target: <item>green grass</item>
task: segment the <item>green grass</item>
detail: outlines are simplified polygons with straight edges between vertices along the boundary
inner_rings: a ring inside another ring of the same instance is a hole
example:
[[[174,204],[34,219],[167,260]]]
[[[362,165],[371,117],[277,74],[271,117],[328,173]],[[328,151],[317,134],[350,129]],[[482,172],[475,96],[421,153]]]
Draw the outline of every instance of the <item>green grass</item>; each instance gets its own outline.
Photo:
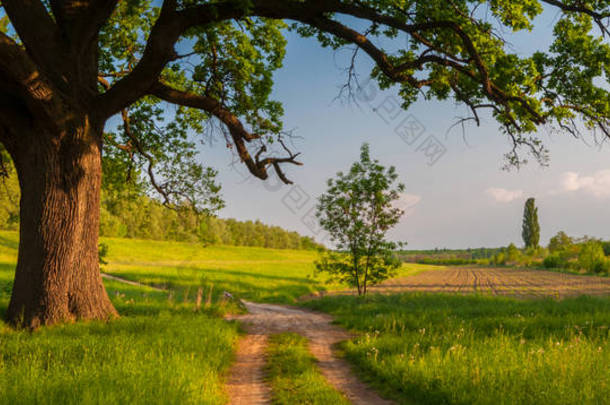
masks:
[[[238,297],[251,301],[291,304],[296,302],[300,297],[321,291],[345,289],[343,285],[326,283],[324,276],[313,277],[315,267],[314,262],[318,257],[316,251],[270,249],[251,247],[208,246],[203,248],[202,244],[109,238],[102,238],[101,242],[107,244],[109,248],[108,256],[104,259],[110,264],[103,266],[103,271],[113,275],[151,285],[162,286],[174,291],[175,299],[181,299],[185,294],[193,296],[199,287],[212,290],[215,297],[227,291]],[[0,294],[10,294],[10,285],[12,281],[18,243],[18,234],[14,232],[0,232]],[[406,264],[398,271],[398,276],[407,276],[426,270],[441,267]]]
[[[166,311],[154,316],[140,316],[126,317],[110,323],[89,323],[47,328],[35,333],[0,330],[0,404],[86,404],[109,403],[149,404],[153,403],[174,404],[223,404],[226,400],[223,390],[223,376],[232,358],[232,347],[237,335],[234,326],[207,315],[173,311]]]
[[[213,286],[215,292],[228,291],[234,295],[245,299],[262,302],[293,303],[298,297],[328,288],[320,281],[312,278],[316,253],[311,251],[280,250],[248,247],[235,247],[213,246],[205,248],[198,244],[117,239],[106,239],[109,249],[107,273],[148,284],[161,285],[177,291],[180,295],[187,289],[193,290],[199,286]]]
[[[44,328],[34,333],[14,331],[0,320],[0,404],[31,403],[65,403],[70,404],[93,403],[189,403],[220,404],[226,401],[223,382],[233,354],[233,347],[238,335],[237,325],[223,321],[219,316],[226,310],[218,301],[223,289],[246,299],[276,302],[293,302],[300,296],[328,288],[322,281],[311,279],[315,252],[226,247],[203,247],[195,244],[116,239],[104,239],[109,246],[108,264],[104,269],[108,273],[149,284],[163,285],[172,291],[168,293],[104,280],[108,293],[121,315],[120,319],[108,323],[94,322]],[[18,246],[18,235],[14,232],[0,232],[0,317],[4,317],[10,296]],[[195,312],[193,302],[199,286],[214,293],[213,305],[203,311]]]
[[[225,290],[243,299],[259,302],[293,304],[301,297],[321,291],[343,289],[347,287],[339,284],[327,284],[323,275],[314,278],[314,262],[318,256],[316,251],[270,249],[251,247],[210,246],[205,248],[198,244],[118,239],[103,239],[109,247],[108,264],[105,269],[108,273],[147,284],[162,285],[182,292],[186,289],[190,289],[191,293],[200,285],[213,286],[215,292],[219,293]],[[399,271],[400,276],[410,275],[433,267],[414,264],[405,264]]]
[[[106,281],[107,292],[123,317],[110,322],[90,322],[43,328],[35,332],[15,331],[0,321],[0,404],[94,404],[107,403],[130,404],[222,404],[226,402],[224,387],[225,374],[232,361],[234,345],[238,336],[237,324],[224,322],[218,315],[222,310],[217,304],[206,310],[194,311],[193,297],[187,304],[182,300],[170,300],[167,293]],[[14,269],[17,246],[4,233],[0,235],[0,315],[4,315],[8,302]]]
[[[290,332],[271,336],[268,351],[268,376],[272,389],[273,403],[279,405],[305,404],[312,405],[346,405],[350,403],[345,397],[328,384],[317,368],[315,359],[309,352],[306,338]]]
[[[226,401],[223,384],[238,334],[237,325],[219,319],[226,309],[219,297],[224,290],[246,299],[265,302],[292,303],[299,297],[326,289],[345,288],[312,278],[316,252],[233,247],[206,247],[185,243],[106,239],[110,249],[105,272],[145,283],[167,286],[171,294],[105,280],[108,293],[122,317],[109,323],[93,322],[44,328],[34,333],[15,331],[0,321],[0,404],[39,403],[187,403],[220,404]],[[306,305],[332,313],[342,325],[363,333],[360,337],[343,345],[342,349],[364,378],[402,403],[449,404],[587,404],[606,403],[610,395],[610,298],[586,298],[532,301],[476,296],[402,294],[391,296],[372,296],[365,300],[350,296],[329,296]],[[272,337],[270,375],[278,403],[337,403],[336,393],[323,382],[302,338],[292,335]],[[18,245],[16,233],[0,232],[0,316],[4,316],[10,295]],[[198,287],[214,293],[213,305],[195,312],[193,303]],[[405,264],[397,276],[405,277],[439,267]]]
[[[402,403],[441,404],[603,404],[610,398],[610,299],[583,297],[561,301],[545,300],[528,301],[478,296],[400,294],[391,296],[372,296],[365,300],[354,297],[329,297],[308,303],[308,307],[332,313],[341,325],[362,332],[362,336],[343,345],[346,356],[366,379]]]

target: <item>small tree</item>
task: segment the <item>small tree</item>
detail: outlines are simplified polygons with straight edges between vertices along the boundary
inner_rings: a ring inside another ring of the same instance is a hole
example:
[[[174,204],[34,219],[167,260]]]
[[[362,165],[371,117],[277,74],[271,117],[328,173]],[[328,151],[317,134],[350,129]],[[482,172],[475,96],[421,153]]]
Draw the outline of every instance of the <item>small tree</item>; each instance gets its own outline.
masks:
[[[600,242],[595,240],[590,240],[583,243],[578,258],[578,264],[580,268],[590,272],[601,273],[606,272],[608,267],[607,260]]]
[[[563,251],[569,249],[573,246],[574,242],[572,238],[568,236],[565,232],[560,231],[555,236],[550,239],[548,247],[549,251],[552,253]]]
[[[539,245],[540,235],[540,228],[538,220],[538,213],[534,198],[529,198],[525,204],[523,220],[522,235],[526,249],[537,249]]]
[[[508,262],[514,263],[518,261],[519,261],[520,254],[519,249],[514,245],[516,244],[512,243],[507,247],[506,252],[506,258]]]
[[[357,289],[359,295],[366,295],[368,285],[376,284],[390,277],[401,264],[393,253],[401,244],[385,240],[387,231],[397,224],[404,212],[393,205],[404,189],[404,184],[395,184],[398,177],[394,167],[387,169],[376,160],[371,160],[368,143],[361,147],[360,161],[353,164],[348,173],[339,172],[336,178],[328,180],[328,191],[319,198],[317,215],[321,225],[331,235],[331,241],[335,243],[337,250],[324,252],[316,265],[317,270],[331,274],[331,279],[347,283]]]

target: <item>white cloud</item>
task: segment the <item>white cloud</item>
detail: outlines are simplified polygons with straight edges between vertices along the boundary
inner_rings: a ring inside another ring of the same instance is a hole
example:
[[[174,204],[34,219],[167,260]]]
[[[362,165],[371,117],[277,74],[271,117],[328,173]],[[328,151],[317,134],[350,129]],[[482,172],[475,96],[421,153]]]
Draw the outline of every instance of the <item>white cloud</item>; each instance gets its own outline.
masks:
[[[495,201],[503,203],[508,203],[518,199],[520,199],[524,196],[524,192],[521,190],[509,190],[502,188],[490,188],[486,190],[486,193],[492,197]]]
[[[421,196],[412,194],[401,193],[399,199],[394,202],[393,206],[402,210],[405,212],[405,215],[410,215],[415,211],[415,207],[418,205],[422,198]]]
[[[561,190],[565,192],[574,192],[576,191],[585,192],[599,198],[610,197],[610,170],[603,170],[597,172],[590,176],[583,176],[576,172],[565,172],[562,177]]]

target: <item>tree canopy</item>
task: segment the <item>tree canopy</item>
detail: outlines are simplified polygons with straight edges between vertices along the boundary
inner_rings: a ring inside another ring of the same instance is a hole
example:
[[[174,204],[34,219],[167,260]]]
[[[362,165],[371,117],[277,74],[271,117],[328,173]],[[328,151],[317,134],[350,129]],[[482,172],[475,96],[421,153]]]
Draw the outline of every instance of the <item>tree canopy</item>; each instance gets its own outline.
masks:
[[[479,123],[481,110],[490,110],[515,147],[508,154],[510,164],[521,164],[520,145],[542,162],[548,155],[535,130],[544,123],[576,135],[585,127],[609,135],[610,99],[605,82],[609,74],[610,47],[602,37],[607,34],[610,2],[597,0],[425,0],[366,0],[287,1],[271,0],[163,0],[16,1],[4,0],[0,12],[0,53],[4,75],[0,87],[6,93],[9,80],[25,80],[34,70],[40,73],[36,86],[47,92],[70,92],[79,61],[85,54],[96,59],[98,83],[88,83],[96,113],[104,119],[120,113],[125,123],[105,136],[105,151],[125,160],[124,170],[139,168],[151,177],[153,189],[168,201],[184,199],[206,205],[205,191],[215,191],[209,180],[214,174],[198,164],[188,131],[204,134],[214,126],[255,176],[265,179],[271,167],[287,183],[281,164],[298,164],[297,153],[286,148],[282,105],[271,98],[274,71],[281,67],[285,52],[284,30],[291,29],[306,37],[315,37],[324,47],[350,47],[371,57],[376,65],[372,74],[383,88],[398,87],[406,109],[420,96],[429,99],[453,99],[469,108],[471,115],[465,119]],[[545,7],[557,9],[551,47],[526,56],[510,48],[501,33],[531,30]],[[286,152],[284,156],[268,156],[269,145],[275,142]],[[395,40],[388,50],[374,44],[384,39]],[[348,85],[357,86],[353,68],[349,70]],[[40,113],[53,114],[51,106],[45,106]],[[21,78],[14,76],[17,69],[23,73]]]

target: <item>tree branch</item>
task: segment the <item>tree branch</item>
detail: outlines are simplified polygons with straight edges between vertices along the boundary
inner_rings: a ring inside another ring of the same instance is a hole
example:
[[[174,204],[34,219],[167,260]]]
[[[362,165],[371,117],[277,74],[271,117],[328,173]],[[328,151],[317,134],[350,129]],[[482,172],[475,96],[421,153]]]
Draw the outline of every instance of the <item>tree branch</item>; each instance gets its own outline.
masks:
[[[610,35],[610,32],[607,21],[604,25],[603,20],[610,18],[610,12],[605,12],[601,13],[591,9],[586,6],[578,1],[567,4],[561,1],[557,0],[540,0],[545,3],[559,8],[565,12],[574,12],[578,13],[585,14],[591,17],[598,26],[603,36]]]
[[[59,72],[58,66],[63,66],[64,61],[62,57],[64,50],[61,43],[57,27],[43,4],[40,0],[31,0],[27,1],[15,0],[3,0],[2,4],[9,18],[19,37],[26,47],[27,52],[35,63],[44,68],[48,72]]]
[[[248,13],[240,1],[228,1],[221,3],[206,4],[180,11],[176,11],[176,0],[165,0],[159,17],[152,29],[142,57],[131,73],[121,79],[108,91],[98,97],[99,113],[105,118],[109,117],[130,105],[144,95],[157,80],[167,63],[177,57],[174,47],[182,34],[189,28],[195,25],[204,26],[211,23],[245,16]]]
[[[59,28],[72,45],[76,45],[77,50],[76,54],[79,55],[85,50],[89,48],[93,45],[97,46],[96,39],[101,28],[111,15],[119,0],[50,0],[50,5],[57,24]]]
[[[41,74],[38,68],[21,46],[17,45],[14,40],[0,32],[0,78],[2,83],[1,90],[11,95],[14,99],[18,99],[21,104],[27,107],[28,113],[35,116],[46,125],[54,127],[57,119],[63,116],[62,105],[52,97],[57,91],[53,85],[45,76]]]
[[[251,174],[263,180],[268,178],[267,168],[271,166],[274,168],[279,178],[286,184],[293,184],[285,175],[280,166],[283,163],[288,163],[296,165],[303,165],[295,159],[300,155],[290,152],[286,146],[280,141],[285,150],[288,152],[289,156],[284,158],[268,157],[260,160],[260,156],[266,149],[264,145],[259,151],[253,159],[245,143],[262,138],[262,134],[253,134],[247,131],[239,119],[216,100],[210,97],[203,95],[199,95],[175,89],[165,84],[159,82],[151,88],[150,94],[170,103],[203,110],[219,119],[228,129],[234,144],[242,162],[244,162]]]
[[[510,119],[513,109],[512,103],[520,105],[536,123],[544,123],[545,118],[532,108],[526,96],[507,94],[491,80],[488,70],[471,37],[457,22],[447,20],[418,22],[410,24],[397,17],[382,14],[372,7],[354,3],[347,3],[337,0],[280,1],[276,0],[251,0],[247,7],[242,1],[232,0],[189,7],[183,10],[176,10],[175,0],[165,0],[160,16],[153,28],[141,59],[130,73],[120,79],[105,93],[99,96],[98,102],[100,114],[105,118],[118,112],[149,92],[168,62],[177,58],[174,45],[188,28],[247,16],[280,19],[291,19],[311,26],[354,44],[368,54],[376,63],[384,74],[394,82],[405,83],[417,88],[432,84],[429,80],[418,80],[409,70],[421,70],[425,64],[432,63],[449,67],[479,83],[488,99],[494,103],[501,105]],[[401,31],[410,35],[418,42],[428,48],[418,59],[395,66],[388,55],[375,45],[364,35],[328,16],[333,13],[339,13],[363,19]],[[447,30],[454,33],[461,41],[465,52],[468,56],[463,58],[433,46],[421,33],[436,30]],[[240,139],[250,141],[248,133],[241,128],[228,115],[223,122],[236,134],[241,134]],[[223,111],[217,111],[212,113],[222,119]],[[189,103],[188,97],[182,96],[180,102]],[[216,106],[206,105],[207,110],[214,110]],[[197,99],[197,104],[205,104],[203,99]],[[520,128],[514,120],[516,130]]]

